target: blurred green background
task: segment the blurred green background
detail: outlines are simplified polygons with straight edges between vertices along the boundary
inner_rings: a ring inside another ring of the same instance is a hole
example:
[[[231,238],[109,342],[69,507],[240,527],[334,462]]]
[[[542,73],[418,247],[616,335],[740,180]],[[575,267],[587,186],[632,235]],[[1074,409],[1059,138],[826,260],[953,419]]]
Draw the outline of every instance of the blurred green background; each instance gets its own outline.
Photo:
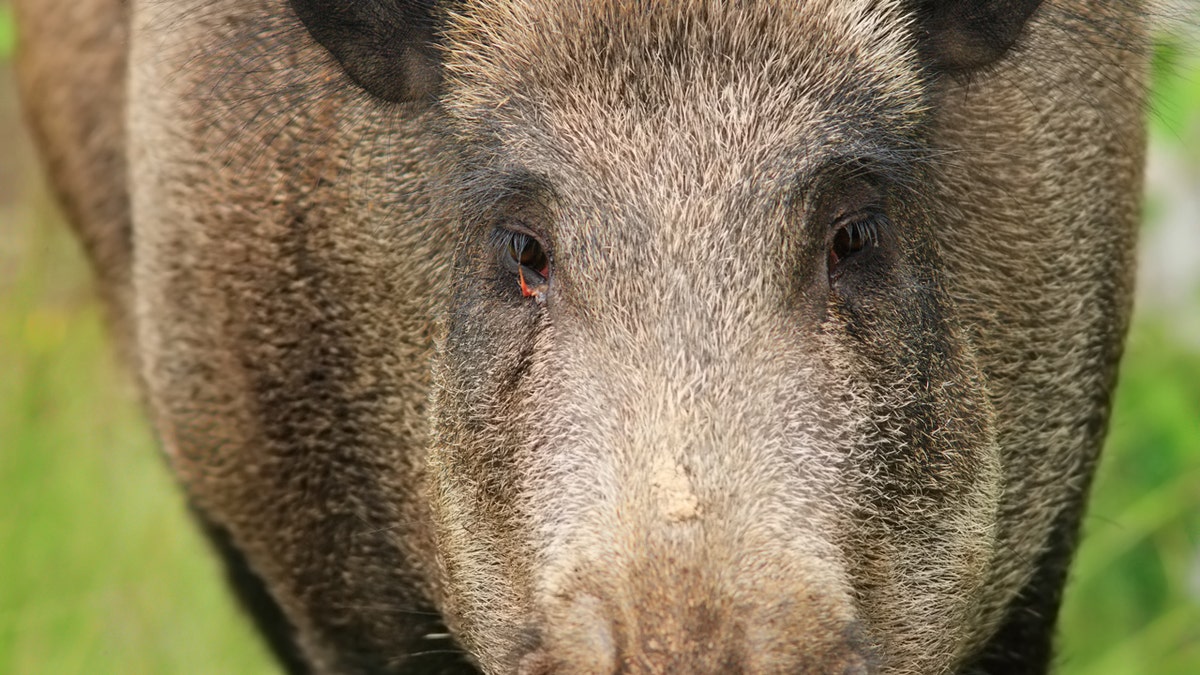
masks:
[[[110,353],[82,257],[47,195],[17,114],[10,62],[15,37],[9,6],[0,0],[0,674],[145,673],[268,673],[274,670],[250,628],[230,602],[215,565],[193,528],[138,410],[133,389]],[[1152,144],[1137,316],[1129,341],[1111,429],[1062,616],[1060,646],[1061,675],[1200,675],[1200,59],[1193,37],[1162,44],[1156,60]]]

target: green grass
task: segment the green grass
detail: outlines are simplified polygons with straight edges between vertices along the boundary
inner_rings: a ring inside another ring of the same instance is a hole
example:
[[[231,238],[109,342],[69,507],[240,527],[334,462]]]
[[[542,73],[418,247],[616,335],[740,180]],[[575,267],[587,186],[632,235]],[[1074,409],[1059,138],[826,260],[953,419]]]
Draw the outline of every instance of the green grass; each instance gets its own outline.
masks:
[[[1130,339],[1106,452],[1097,476],[1081,548],[1074,567],[1060,627],[1064,675],[1193,675],[1200,672],[1200,355],[1175,344],[1161,325],[1146,322],[1136,325]]]
[[[11,7],[6,2],[0,5],[0,60],[8,58],[11,54],[15,46],[15,25]]]
[[[1178,138],[1189,133],[1196,133],[1196,129],[1187,129],[1196,120],[1196,111],[1200,109],[1200,78],[1197,74],[1198,47],[1187,37],[1165,37],[1157,44],[1153,55],[1151,72],[1155,84],[1150,101],[1151,114],[1150,121],[1153,132],[1173,138]],[[1200,10],[1196,15],[1196,20],[1200,20]]]
[[[223,588],[213,560],[188,521],[181,498],[160,459],[125,378],[119,374],[104,337],[97,307],[88,294],[84,266],[62,227],[3,232],[7,241],[24,238],[15,275],[0,278],[0,371],[0,595],[0,673],[26,674],[117,673],[239,673],[272,672],[265,655]]]

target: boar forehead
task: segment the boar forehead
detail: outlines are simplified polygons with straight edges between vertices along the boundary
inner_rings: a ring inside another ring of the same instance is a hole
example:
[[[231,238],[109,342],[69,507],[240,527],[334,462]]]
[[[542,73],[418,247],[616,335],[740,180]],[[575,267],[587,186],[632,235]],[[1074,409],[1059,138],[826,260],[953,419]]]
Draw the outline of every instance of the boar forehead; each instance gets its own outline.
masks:
[[[497,6],[471,3],[453,17],[447,36],[446,66],[451,84],[446,100],[458,134],[478,155],[473,161],[519,165],[568,186],[579,178],[648,181],[668,189],[702,186],[723,174],[771,180],[781,166],[799,169],[830,147],[843,154],[905,144],[922,121],[924,92],[909,33],[909,23],[896,3],[820,0],[813,2],[628,2],[564,3],[553,0],[530,0]]]

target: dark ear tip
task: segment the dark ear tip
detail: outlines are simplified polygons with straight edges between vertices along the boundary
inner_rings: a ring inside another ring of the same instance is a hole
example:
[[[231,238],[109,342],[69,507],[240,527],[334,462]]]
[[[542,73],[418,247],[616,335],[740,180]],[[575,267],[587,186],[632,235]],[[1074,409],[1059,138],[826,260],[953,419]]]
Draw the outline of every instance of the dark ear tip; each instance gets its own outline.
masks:
[[[372,95],[382,100],[395,103],[411,102],[435,97],[440,86],[441,73],[434,58],[416,49],[406,48],[396,50],[384,57],[377,55],[360,58],[337,58],[353,82]]]
[[[365,91],[382,100],[397,103],[426,99],[436,95],[441,79],[439,59],[434,43],[437,39],[434,16],[436,2],[393,0],[290,0],[290,5],[311,36],[333,56],[350,79]]]
[[[917,6],[920,48],[925,59],[938,71],[952,73],[966,72],[987,66],[1002,58],[1016,43],[1030,18],[1041,4],[1041,0],[921,0]]]
[[[1011,43],[998,44],[994,42],[983,41],[974,36],[964,36],[954,31],[927,36],[923,49],[925,57],[939,71],[949,73],[959,73],[972,71],[989,65],[997,61],[1009,51]]]

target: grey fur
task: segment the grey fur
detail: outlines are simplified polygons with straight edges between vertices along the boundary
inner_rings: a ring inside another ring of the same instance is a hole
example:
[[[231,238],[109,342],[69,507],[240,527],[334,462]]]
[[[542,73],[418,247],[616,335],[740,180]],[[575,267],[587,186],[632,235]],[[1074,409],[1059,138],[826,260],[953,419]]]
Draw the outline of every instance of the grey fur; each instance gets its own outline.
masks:
[[[1051,626],[1091,469],[1100,446],[1128,315],[1142,167],[1146,38],[1139,3],[1058,0],[1042,5],[1007,58],[967,76],[932,76],[913,42],[910,4],[898,0],[718,3],[528,0],[462,3],[443,18],[444,81],[436,99],[386,104],[356,87],[280,0],[18,2],[24,98],[70,216],[91,251],[119,339],[135,364],[163,450],[203,519],[225,534],[280,607],[308,668],[327,673],[403,672],[590,673],[869,673],[1035,672],[1046,669]],[[868,202],[886,213],[871,265],[830,282],[826,254],[837,209]],[[495,224],[520,222],[546,241],[553,270],[544,298],[524,298],[496,261]],[[447,645],[442,621],[469,657]]]

